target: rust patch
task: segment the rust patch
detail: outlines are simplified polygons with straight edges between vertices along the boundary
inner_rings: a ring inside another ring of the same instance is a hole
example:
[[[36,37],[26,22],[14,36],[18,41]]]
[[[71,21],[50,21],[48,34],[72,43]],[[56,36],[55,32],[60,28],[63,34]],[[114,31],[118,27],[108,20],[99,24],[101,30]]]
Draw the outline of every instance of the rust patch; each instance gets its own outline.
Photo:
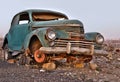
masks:
[[[38,50],[36,50],[34,54],[34,58],[36,62],[41,63],[45,62],[46,58],[46,55]]]
[[[84,56],[77,56],[79,57],[71,56],[67,57],[67,62],[70,63],[83,63],[81,62],[87,63],[91,61],[92,60],[92,56],[86,56],[88,55]]]

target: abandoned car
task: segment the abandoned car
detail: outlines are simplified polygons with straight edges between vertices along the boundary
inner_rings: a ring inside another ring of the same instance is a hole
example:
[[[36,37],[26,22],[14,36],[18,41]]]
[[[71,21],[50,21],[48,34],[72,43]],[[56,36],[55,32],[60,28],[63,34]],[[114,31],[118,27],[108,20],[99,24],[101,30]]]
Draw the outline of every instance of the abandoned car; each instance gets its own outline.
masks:
[[[86,33],[84,31],[83,23],[78,20],[70,20],[65,14],[58,12],[47,10],[39,10],[33,9],[35,10],[29,10],[23,11],[15,15],[11,23],[11,26],[9,31],[6,35],[4,39],[3,47],[2,47],[4,50],[4,56],[5,60],[7,60],[11,58],[23,58],[23,57],[19,55],[24,55],[30,58],[30,61],[34,61],[34,62],[42,64],[42,63],[47,62],[63,60],[69,63],[70,62],[78,63],[82,61],[83,62],[88,62],[91,60],[94,53],[94,49],[98,47],[99,48],[100,48],[104,41],[104,37],[99,33],[96,32]]]

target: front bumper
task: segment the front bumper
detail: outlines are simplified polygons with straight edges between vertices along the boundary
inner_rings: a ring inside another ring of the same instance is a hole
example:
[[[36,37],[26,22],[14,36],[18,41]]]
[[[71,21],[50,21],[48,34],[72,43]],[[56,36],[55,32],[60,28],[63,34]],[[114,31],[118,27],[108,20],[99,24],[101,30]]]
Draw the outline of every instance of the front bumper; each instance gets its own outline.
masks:
[[[72,47],[70,42],[68,42],[66,47],[42,47],[39,49],[41,53],[42,52],[46,54],[60,54],[64,53],[69,54],[76,54],[89,55],[93,55],[94,53],[94,45],[90,45],[90,47],[88,48]]]

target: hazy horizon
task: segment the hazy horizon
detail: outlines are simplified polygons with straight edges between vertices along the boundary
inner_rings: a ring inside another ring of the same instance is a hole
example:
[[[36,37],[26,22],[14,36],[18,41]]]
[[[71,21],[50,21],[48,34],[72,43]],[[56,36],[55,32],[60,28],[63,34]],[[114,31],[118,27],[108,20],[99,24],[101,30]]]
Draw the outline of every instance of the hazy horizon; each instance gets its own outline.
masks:
[[[19,12],[28,9],[43,9],[52,10],[64,13],[71,19],[77,19],[84,23],[85,32],[99,32],[107,39],[120,39],[120,35],[119,37],[120,31],[120,10],[119,12],[120,4],[119,6],[120,1],[118,0],[102,0],[98,1],[94,0],[86,1],[88,0],[77,0],[73,1],[67,0],[59,0],[61,1],[55,0],[51,0],[53,1],[47,0],[42,1],[38,0],[25,0],[27,1],[21,0],[13,0],[11,1],[5,0],[1,2],[0,5],[1,12],[0,17],[3,20],[0,20],[0,29],[1,27],[0,34],[2,36],[4,36],[8,31],[9,30],[11,21],[14,15]]]

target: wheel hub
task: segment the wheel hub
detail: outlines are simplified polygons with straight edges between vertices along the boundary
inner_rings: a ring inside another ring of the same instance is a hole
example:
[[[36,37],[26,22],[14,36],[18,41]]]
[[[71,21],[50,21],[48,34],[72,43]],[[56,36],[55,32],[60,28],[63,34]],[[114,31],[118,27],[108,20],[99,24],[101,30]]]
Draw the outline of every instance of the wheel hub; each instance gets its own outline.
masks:
[[[45,62],[46,57],[44,53],[43,53],[38,50],[36,50],[34,54],[34,58],[37,63],[41,63]]]

